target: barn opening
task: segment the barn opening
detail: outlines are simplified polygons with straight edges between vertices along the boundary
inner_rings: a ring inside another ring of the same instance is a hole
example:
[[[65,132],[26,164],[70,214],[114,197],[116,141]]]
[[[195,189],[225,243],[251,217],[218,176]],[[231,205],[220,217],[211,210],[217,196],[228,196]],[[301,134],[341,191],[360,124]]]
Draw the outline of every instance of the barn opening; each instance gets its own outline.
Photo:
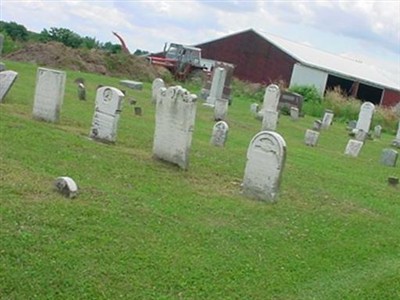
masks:
[[[363,101],[368,101],[373,103],[374,104],[379,105],[381,101],[383,90],[372,86],[370,86],[360,83],[358,88],[357,97],[359,99]]]
[[[335,88],[339,87],[343,92],[349,96],[350,94],[351,96],[352,88],[354,82],[350,80],[342,78],[329,74],[328,77],[326,85],[326,91],[335,89]]]

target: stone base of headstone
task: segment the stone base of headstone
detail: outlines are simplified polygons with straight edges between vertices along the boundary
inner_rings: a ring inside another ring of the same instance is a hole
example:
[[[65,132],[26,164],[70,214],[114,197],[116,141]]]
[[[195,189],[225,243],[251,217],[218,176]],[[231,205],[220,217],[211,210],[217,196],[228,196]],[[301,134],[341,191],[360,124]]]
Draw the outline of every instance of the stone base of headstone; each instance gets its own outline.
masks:
[[[320,133],[317,131],[307,129],[305,134],[305,138],[304,141],[307,146],[311,146],[313,147],[317,146],[318,141]]]
[[[271,111],[265,110],[267,111],[263,111],[263,115],[261,131],[275,131],[277,126],[278,120],[279,115],[277,111]]]
[[[349,156],[356,157],[358,156],[361,150],[364,143],[361,141],[350,139],[348,142],[347,146],[346,146],[344,154]]]
[[[395,150],[387,148],[382,150],[381,161],[380,159],[381,164],[382,164],[386,166],[395,167],[398,157],[398,152]]]
[[[142,90],[143,88],[143,83],[141,82],[129,80],[121,80],[120,83],[122,85],[132,89],[138,90]]]
[[[349,131],[351,131],[356,128],[357,121],[356,120],[352,120],[348,122],[347,125],[346,129]]]

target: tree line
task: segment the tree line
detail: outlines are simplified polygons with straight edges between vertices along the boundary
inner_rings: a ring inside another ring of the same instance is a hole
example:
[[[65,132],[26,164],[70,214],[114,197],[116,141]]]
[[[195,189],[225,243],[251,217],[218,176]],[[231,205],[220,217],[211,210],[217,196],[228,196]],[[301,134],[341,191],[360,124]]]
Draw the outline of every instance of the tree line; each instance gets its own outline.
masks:
[[[73,48],[92,49],[98,49],[113,53],[120,53],[122,49],[121,45],[108,42],[102,43],[93,37],[85,36],[84,37],[66,28],[60,28],[52,27],[49,29],[44,29],[39,33],[28,31],[24,25],[13,22],[8,22],[0,21],[0,32],[4,37],[3,53],[7,54],[22,47],[24,43],[31,42],[40,42],[44,43],[52,41],[60,42],[66,46]],[[149,52],[138,49],[132,54],[139,55],[147,54]]]

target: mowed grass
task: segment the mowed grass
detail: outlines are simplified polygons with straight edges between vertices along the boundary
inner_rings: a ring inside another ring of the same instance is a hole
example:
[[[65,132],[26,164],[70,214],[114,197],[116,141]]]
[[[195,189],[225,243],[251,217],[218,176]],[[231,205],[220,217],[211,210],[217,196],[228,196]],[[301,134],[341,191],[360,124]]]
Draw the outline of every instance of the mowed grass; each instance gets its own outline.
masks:
[[[287,156],[278,203],[272,205],[243,198],[240,192],[249,141],[260,129],[261,123],[252,117],[249,110],[252,99],[234,98],[228,114],[229,136],[225,149],[213,147],[209,142],[213,125],[212,111],[198,103],[189,170],[185,171],[152,158],[155,107],[151,104],[151,83],[145,83],[142,91],[129,90],[119,85],[120,79],[68,71],[65,97],[60,122],[55,124],[34,120],[31,115],[37,65],[6,61],[7,68],[18,71],[20,76],[0,107],[0,299],[326,299],[400,299],[400,188],[387,185],[388,176],[400,176],[399,166],[392,168],[380,165],[381,150],[388,147],[394,136],[384,134],[380,140],[368,141],[357,159],[343,155],[348,138],[344,123],[334,123],[330,129],[322,132],[318,147],[306,147],[303,142],[305,130],[311,127],[314,118],[306,117],[296,122],[282,115],[277,130],[287,142]],[[127,90],[115,146],[103,144],[88,139],[94,108],[95,90],[98,84],[115,86]],[[69,200],[56,193],[51,186],[58,176],[71,176],[80,187],[78,198]],[[88,101],[78,101],[74,81],[78,76],[86,79]],[[143,109],[143,116],[135,116],[129,101],[133,97]]]

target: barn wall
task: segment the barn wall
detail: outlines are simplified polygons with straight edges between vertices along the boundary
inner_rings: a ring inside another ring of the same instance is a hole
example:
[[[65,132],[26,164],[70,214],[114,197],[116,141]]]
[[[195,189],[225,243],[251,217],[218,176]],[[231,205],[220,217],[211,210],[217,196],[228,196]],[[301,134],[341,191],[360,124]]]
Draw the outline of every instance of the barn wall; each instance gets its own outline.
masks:
[[[304,66],[300,64],[295,64],[293,70],[290,82],[290,87],[296,85],[306,85],[315,86],[321,96],[323,96],[325,91],[325,87],[327,82],[328,74],[325,72],[308,67]]]
[[[197,45],[196,46],[202,49],[202,57],[210,59],[228,62],[235,65],[234,76],[242,80],[267,84],[281,80],[285,81],[288,84],[290,80],[293,65],[297,61],[253,31],[249,30],[244,32],[233,35],[210,42]]]
[[[386,106],[393,106],[399,103],[400,103],[400,92],[388,89],[385,89],[383,95],[382,102],[381,100],[381,105]]]

